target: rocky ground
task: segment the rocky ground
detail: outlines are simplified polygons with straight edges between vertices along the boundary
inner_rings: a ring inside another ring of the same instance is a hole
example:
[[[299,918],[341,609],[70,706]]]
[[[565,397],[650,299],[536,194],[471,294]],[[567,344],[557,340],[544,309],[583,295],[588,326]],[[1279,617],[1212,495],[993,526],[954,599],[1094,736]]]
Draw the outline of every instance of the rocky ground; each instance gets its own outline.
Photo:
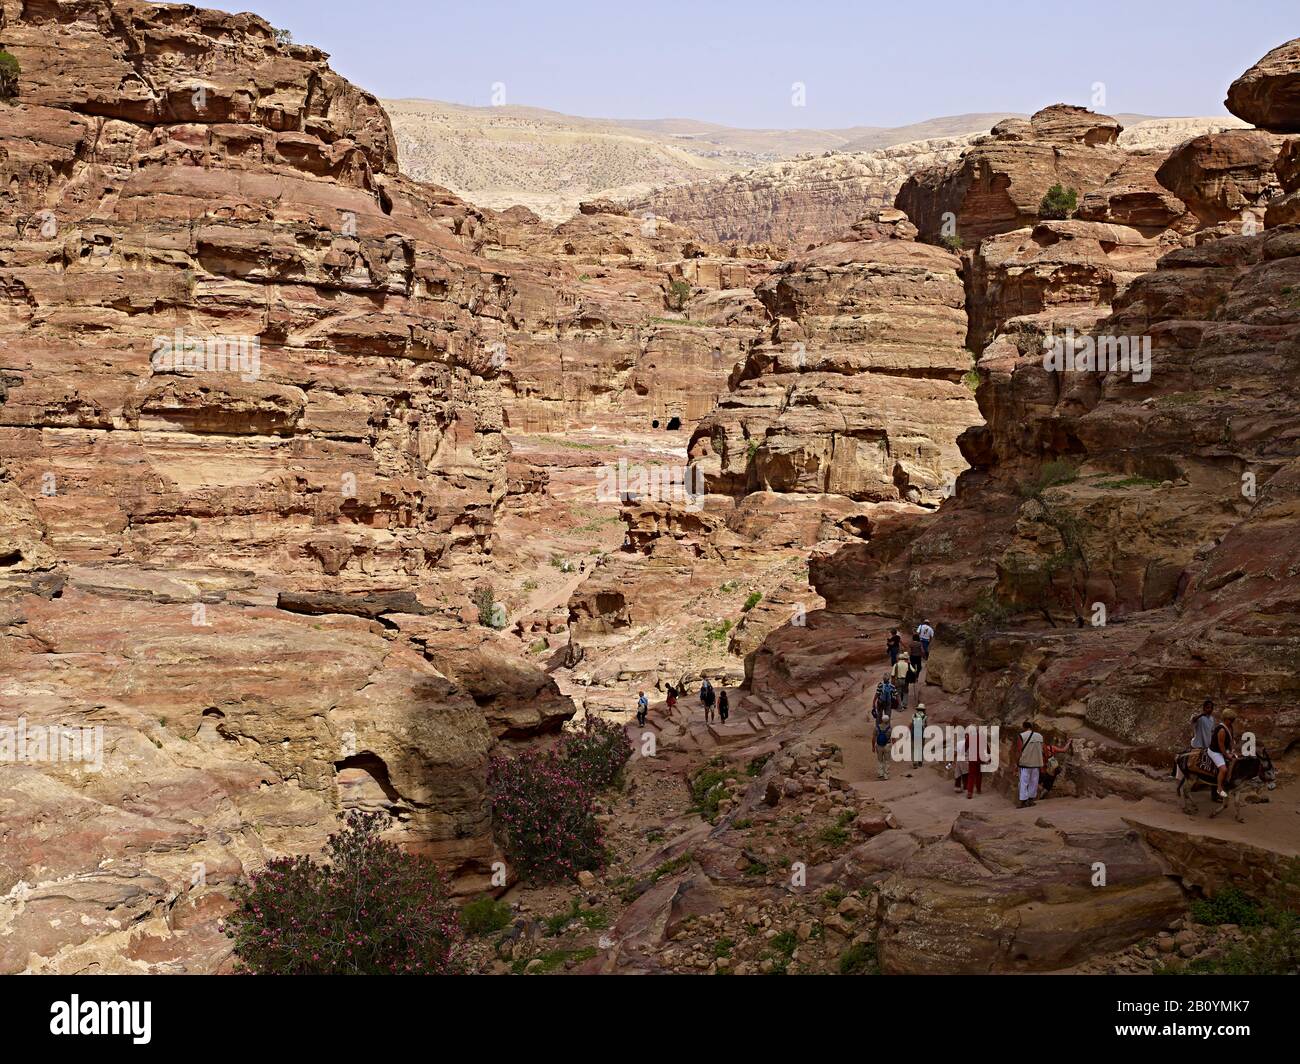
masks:
[[[685,226],[594,200],[557,226],[524,209],[485,211],[400,172],[391,124],[379,102],[256,17],[123,0],[0,1],[0,39],[22,64],[18,95],[0,108],[0,724],[103,727],[103,771],[55,758],[5,765],[0,791],[0,971],[214,971],[230,964],[218,924],[239,881],[275,854],[317,851],[342,811],[385,810],[396,841],[443,864],[464,899],[486,892],[497,849],[485,774],[489,755],[552,739],[577,713],[604,714],[628,726],[637,753],[601,810],[611,863],[575,884],[507,888],[511,924],[473,943],[472,963],[485,972],[982,972],[1105,970],[1183,963],[1225,945],[1186,923],[1190,902],[1229,888],[1292,907],[1297,903],[1297,465],[1294,391],[1300,260],[1296,41],[1272,52],[1234,84],[1228,99],[1248,127],[1126,146],[1117,119],[1061,104],[1008,121],[907,178],[895,202],[849,216],[791,256],[769,242],[716,245]],[[935,760],[877,779],[866,714],[890,626],[939,628],[920,694],[932,722],[998,726],[1000,768],[967,800]],[[1167,764],[1204,696],[1238,708],[1278,771],[1232,818],[1185,814],[1172,797]],[[1015,808],[1009,734],[1029,715],[1074,746],[1061,784],[1044,804]],[[1041,341],[1070,329],[1076,338],[1147,337],[1152,374],[1048,368]],[[693,694],[705,675],[731,696],[731,719],[706,721]],[[1043,217],[1043,193],[1063,181],[1079,194],[1072,218]],[[640,690],[653,702],[645,730],[631,723]],[[670,713],[667,684],[692,690]]]

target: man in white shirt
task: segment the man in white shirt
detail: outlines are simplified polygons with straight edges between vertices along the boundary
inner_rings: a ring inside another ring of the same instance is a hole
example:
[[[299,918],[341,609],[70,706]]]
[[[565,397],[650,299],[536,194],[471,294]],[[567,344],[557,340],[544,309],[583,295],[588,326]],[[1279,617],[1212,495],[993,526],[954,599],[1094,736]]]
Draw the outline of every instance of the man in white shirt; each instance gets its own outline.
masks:
[[[923,650],[923,656],[928,660],[928,653],[931,641],[934,636],[934,630],[927,620],[924,620],[920,626],[918,626],[916,634],[921,641]]]

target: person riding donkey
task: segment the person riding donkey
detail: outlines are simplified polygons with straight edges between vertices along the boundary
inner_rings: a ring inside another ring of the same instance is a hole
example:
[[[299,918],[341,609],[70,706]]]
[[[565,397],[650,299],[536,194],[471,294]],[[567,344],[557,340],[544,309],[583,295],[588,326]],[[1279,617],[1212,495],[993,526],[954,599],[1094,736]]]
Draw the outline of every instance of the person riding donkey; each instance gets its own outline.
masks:
[[[1217,770],[1216,786],[1219,799],[1224,801],[1227,797],[1225,786],[1232,769],[1232,764],[1236,759],[1232,726],[1238,715],[1235,710],[1228,708],[1222,713],[1220,721],[1214,731],[1212,742],[1208,753]]]
[[[1201,751],[1193,768],[1216,780],[1216,796],[1220,801],[1227,797],[1225,787],[1231,768],[1230,761],[1234,759],[1232,725],[1237,717],[1236,711],[1230,708],[1224,711],[1221,720],[1215,721],[1215,702],[1207,698],[1203,703],[1201,711],[1192,721],[1194,729],[1192,748]]]

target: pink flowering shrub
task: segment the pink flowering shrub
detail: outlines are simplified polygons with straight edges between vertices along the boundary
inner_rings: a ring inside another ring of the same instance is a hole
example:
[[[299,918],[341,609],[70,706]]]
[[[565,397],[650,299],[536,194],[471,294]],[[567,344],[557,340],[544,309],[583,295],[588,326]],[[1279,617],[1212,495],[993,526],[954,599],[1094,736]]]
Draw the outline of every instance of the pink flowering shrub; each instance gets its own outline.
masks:
[[[383,814],[354,812],[327,843],[328,863],[319,863],[306,856],[278,858],[254,875],[237,892],[238,909],[226,922],[226,934],[233,939],[238,971],[255,974],[447,974],[457,972],[461,932],[456,910],[448,901],[447,883],[435,865],[379,838],[387,819]]]
[[[623,726],[605,719],[588,715],[584,719],[582,731],[566,732],[559,742],[559,753],[568,770],[594,792],[613,783],[632,754],[632,745]]]
[[[593,807],[594,787],[554,750],[529,750],[512,757],[496,756],[489,761],[488,783],[495,827],[504,849],[520,878],[538,881],[573,878],[579,870],[599,868],[605,857]]]

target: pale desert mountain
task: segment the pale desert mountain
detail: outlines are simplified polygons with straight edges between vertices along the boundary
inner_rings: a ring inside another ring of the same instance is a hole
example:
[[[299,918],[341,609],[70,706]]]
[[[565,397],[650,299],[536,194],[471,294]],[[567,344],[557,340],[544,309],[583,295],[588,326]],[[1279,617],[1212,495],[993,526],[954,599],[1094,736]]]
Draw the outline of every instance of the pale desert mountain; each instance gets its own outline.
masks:
[[[772,243],[796,250],[830,239],[856,221],[869,208],[890,205],[906,178],[919,169],[954,161],[972,142],[989,131],[987,127],[974,132],[887,145],[870,151],[835,151],[787,159],[720,177],[716,175],[672,186],[660,187],[646,195],[627,198],[626,204],[634,213],[650,213],[694,229],[707,240],[723,243]],[[1129,150],[1168,149],[1199,134],[1244,126],[1233,116],[1160,118],[1120,114],[1120,144]],[[938,119],[921,125],[942,125],[956,120]],[[969,115],[970,120],[987,119],[988,115]]]
[[[941,117],[894,128],[866,126],[838,129],[745,129],[689,119],[630,120],[590,118],[524,106],[478,107],[425,100],[386,100],[404,170],[417,178],[439,184],[480,206],[502,209],[523,204],[551,222],[571,217],[581,200],[597,198],[637,199],[657,188],[716,178],[802,155],[881,149],[906,142],[984,132],[1007,114],[970,114]]]
[[[746,129],[690,119],[621,119],[591,118],[525,106],[480,107],[418,99],[383,101],[392,121],[402,167],[412,176],[444,186],[478,206],[501,209],[522,204],[553,223],[572,216],[582,200],[608,198],[644,206],[686,224],[703,224],[702,234],[715,239],[750,238],[795,241],[820,235],[817,220],[782,221],[780,207],[746,224],[732,224],[728,215],[753,208],[744,191],[752,182],[764,187],[809,184],[826,190],[812,195],[842,202],[854,221],[859,184],[867,190],[867,204],[888,202],[911,170],[952,158],[971,137],[983,133],[1013,113],[971,113],[938,117],[896,127],[861,126],[841,129]],[[1237,119],[1158,118],[1121,113],[1127,147],[1166,146],[1211,128],[1232,128]],[[687,210],[676,192],[659,191],[689,185]],[[729,205],[714,205],[719,189],[724,189]],[[1132,141],[1135,135],[1146,136],[1152,143]],[[719,186],[702,194],[695,186]],[[727,178],[743,174],[739,185]]]

